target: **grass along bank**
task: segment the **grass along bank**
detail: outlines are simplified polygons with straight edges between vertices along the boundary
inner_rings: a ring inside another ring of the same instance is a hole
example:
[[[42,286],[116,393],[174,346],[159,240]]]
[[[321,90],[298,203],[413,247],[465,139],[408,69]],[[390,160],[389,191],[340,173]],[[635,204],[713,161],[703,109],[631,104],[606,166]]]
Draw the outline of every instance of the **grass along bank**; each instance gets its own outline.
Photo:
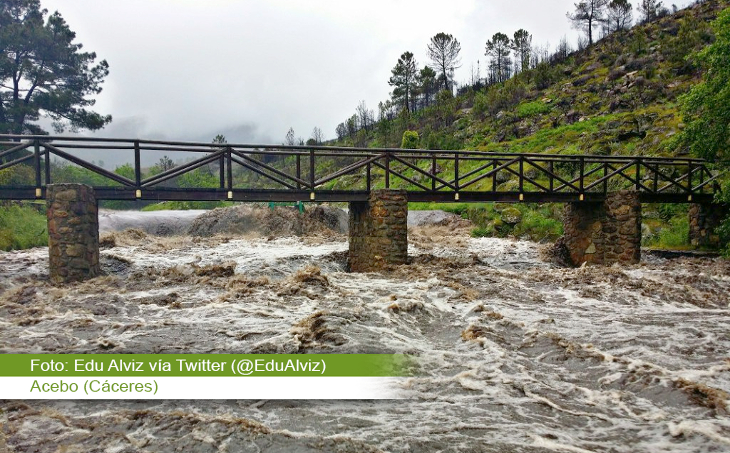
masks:
[[[555,203],[536,204],[532,203],[517,203],[513,204],[495,203],[409,203],[409,210],[433,210],[437,209],[456,214],[473,222],[474,226],[471,232],[472,237],[505,237],[510,236],[538,242],[552,242],[563,234],[562,216],[564,205]],[[642,226],[642,245],[653,249],[684,250],[694,249],[689,242],[688,206],[672,204],[645,204],[642,208],[643,213]]]
[[[6,202],[0,208],[0,249],[5,251],[30,248],[48,245],[48,239],[46,209],[45,204],[28,203],[24,204],[18,204]]]

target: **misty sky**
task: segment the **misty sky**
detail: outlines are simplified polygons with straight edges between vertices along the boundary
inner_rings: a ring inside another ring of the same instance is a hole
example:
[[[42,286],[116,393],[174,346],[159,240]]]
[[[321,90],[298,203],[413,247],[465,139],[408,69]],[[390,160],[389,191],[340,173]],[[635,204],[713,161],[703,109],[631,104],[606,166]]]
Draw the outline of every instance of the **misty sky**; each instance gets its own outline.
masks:
[[[374,111],[379,101],[389,99],[391,70],[404,50],[413,52],[420,67],[427,63],[426,47],[431,37],[440,31],[452,34],[462,44],[462,67],[456,71],[456,82],[466,82],[479,59],[483,77],[486,68],[485,43],[496,31],[511,35],[521,27],[533,34],[533,45],[550,44],[552,49],[566,35],[573,46],[579,33],[571,27],[565,13],[573,9],[573,0],[459,0],[443,1],[389,0],[385,1],[285,0],[252,1],[244,0],[40,0],[43,7],[62,14],[86,51],[94,51],[111,66],[95,109],[100,113],[114,115],[112,124],[96,135],[124,138],[187,140],[210,142],[217,134],[224,134],[230,143],[282,143],[289,127],[293,127],[297,136],[307,140],[315,126],[323,130],[325,138],[334,138],[336,125],[352,115],[361,99]],[[676,2],[679,7],[687,6],[690,0]]]

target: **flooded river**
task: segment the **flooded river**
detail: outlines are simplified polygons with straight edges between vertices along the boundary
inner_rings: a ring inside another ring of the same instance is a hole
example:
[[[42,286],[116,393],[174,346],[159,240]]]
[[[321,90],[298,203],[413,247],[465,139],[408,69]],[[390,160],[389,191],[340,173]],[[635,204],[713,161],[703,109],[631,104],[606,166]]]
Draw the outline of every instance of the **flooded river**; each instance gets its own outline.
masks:
[[[417,356],[421,372],[404,383],[405,400],[375,401],[0,401],[0,451],[21,452],[371,452],[730,452],[730,307],[730,263],[710,258],[647,259],[638,266],[559,269],[541,259],[541,245],[508,239],[474,238],[445,226],[411,231],[410,263],[379,274],[344,273],[347,245],[344,235],[266,238],[216,237],[152,237],[140,232],[116,233],[101,252],[106,275],[85,283],[57,288],[47,283],[47,249],[0,253],[0,353],[407,353]]]

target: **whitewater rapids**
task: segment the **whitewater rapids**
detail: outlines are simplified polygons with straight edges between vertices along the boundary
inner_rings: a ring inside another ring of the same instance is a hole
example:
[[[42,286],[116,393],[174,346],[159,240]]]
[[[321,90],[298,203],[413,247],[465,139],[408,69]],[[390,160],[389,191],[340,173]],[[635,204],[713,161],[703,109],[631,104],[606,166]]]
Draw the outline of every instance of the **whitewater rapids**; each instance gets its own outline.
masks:
[[[0,401],[0,451],[21,452],[91,451],[98,452],[245,452],[324,451],[351,452],[708,452],[730,451],[730,352],[730,266],[725,260],[704,258],[648,259],[636,266],[557,268],[541,260],[539,244],[506,239],[475,238],[436,226],[426,231],[411,231],[410,264],[379,274],[344,273],[347,244],[344,236],[260,238],[221,237],[197,238],[118,233],[114,246],[101,251],[106,276],[84,283],[55,288],[47,282],[47,249],[0,253],[0,353],[407,353],[417,356],[421,372],[404,384],[405,401]]]

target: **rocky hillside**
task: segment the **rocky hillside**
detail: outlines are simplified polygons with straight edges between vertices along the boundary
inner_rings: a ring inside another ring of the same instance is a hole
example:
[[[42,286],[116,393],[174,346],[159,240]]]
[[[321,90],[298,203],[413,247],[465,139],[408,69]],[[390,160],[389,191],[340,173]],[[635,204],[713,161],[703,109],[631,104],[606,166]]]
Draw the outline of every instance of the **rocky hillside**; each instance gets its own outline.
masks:
[[[581,51],[561,55],[557,53],[533,69],[521,73],[504,83],[485,87],[462,87],[456,97],[440,92],[434,105],[407,115],[402,113],[394,119],[378,121],[371,127],[345,139],[344,145],[379,147],[400,147],[403,133],[408,130],[418,132],[418,147],[430,149],[470,149],[487,151],[565,154],[661,155],[674,156],[688,153],[672,140],[683,127],[679,106],[679,98],[702,78],[702,69],[695,61],[693,55],[714,41],[711,23],[723,9],[730,7],[730,0],[702,1],[681,11],[609,36]],[[478,226],[471,234],[481,236],[499,236],[512,235],[535,239],[554,238],[562,234],[560,218],[563,207],[551,205],[535,206],[522,204],[509,207],[489,204],[477,205],[457,205],[437,206],[455,212],[471,219]],[[645,245],[664,248],[689,248],[686,205],[658,205],[645,207],[643,223],[643,241]],[[510,223],[504,219],[504,210],[521,212],[520,220]],[[501,181],[503,190],[516,181]]]
[[[374,146],[399,146],[402,130],[411,129],[420,132],[420,147],[436,149],[476,149],[490,151],[650,155],[682,154],[671,145],[671,139],[682,126],[677,104],[677,99],[701,78],[701,69],[693,61],[692,54],[713,41],[710,23],[721,10],[730,6],[727,0],[703,2],[652,22],[610,35],[588,48],[522,73],[504,83],[477,90],[467,88],[457,97],[440,96],[438,103],[407,118],[400,117],[392,121],[391,128],[379,123],[369,131],[361,131],[356,144]]]

